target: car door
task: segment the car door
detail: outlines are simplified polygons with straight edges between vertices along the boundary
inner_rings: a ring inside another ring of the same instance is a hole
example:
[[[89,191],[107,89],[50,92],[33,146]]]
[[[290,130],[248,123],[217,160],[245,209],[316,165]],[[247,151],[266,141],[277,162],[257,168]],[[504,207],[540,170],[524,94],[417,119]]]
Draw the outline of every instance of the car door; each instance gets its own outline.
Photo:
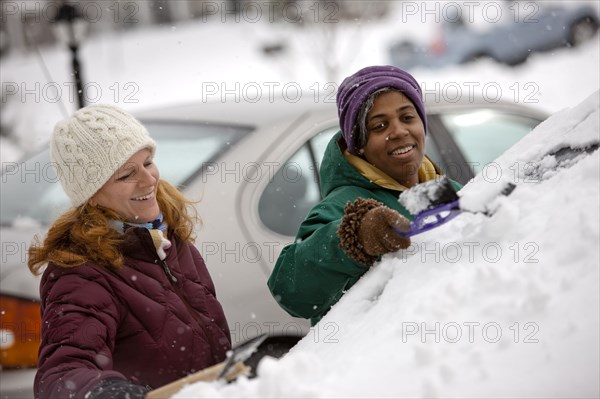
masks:
[[[305,320],[291,319],[278,305],[266,287],[266,282],[283,247],[293,241],[299,226],[309,211],[320,199],[318,170],[327,143],[339,128],[335,110],[307,112],[279,126],[274,126],[256,133],[263,145],[247,143],[228,155],[232,158],[215,167],[228,170],[221,177],[220,193],[206,193],[206,202],[212,202],[216,205],[203,212],[208,223],[214,224],[224,220],[235,220],[236,230],[221,232],[219,237],[213,234],[211,248],[204,248],[205,241],[200,244],[209,266],[218,264],[219,268],[210,270],[220,287],[221,299],[225,304],[230,304],[231,319],[242,324],[232,326],[234,337],[250,338],[249,331],[261,332],[270,329],[277,334],[305,334],[308,326]],[[496,119],[503,122],[504,113],[488,111],[494,117],[482,118],[478,107],[471,106],[465,109],[455,108],[432,112],[427,152],[453,178],[466,183],[472,176],[472,159],[482,160],[476,153],[461,147],[476,144],[481,140],[497,143],[493,135],[510,130],[508,125],[498,122],[495,130],[489,126]],[[530,130],[527,124],[518,123],[515,132],[525,134]],[[515,133],[501,138],[511,144],[520,136]],[[235,209],[235,214],[224,215],[221,209]],[[236,181],[231,181],[231,174],[241,177]]]
[[[337,125],[337,117],[334,107],[325,112],[309,111],[283,116],[275,113],[276,121],[267,121],[212,163],[206,167],[202,175],[191,183],[187,191],[200,200],[196,206],[204,223],[198,232],[196,243],[205,260],[217,289],[217,295],[223,307],[230,326],[233,342],[239,342],[265,332],[273,337],[305,336],[310,327],[308,320],[291,318],[277,303],[268,290],[266,283],[281,249],[294,238],[266,227],[259,214],[260,197],[279,170],[283,172],[286,181],[296,190],[300,189],[300,179],[310,184],[311,195],[315,195],[316,184],[311,177],[311,163],[302,161],[285,163],[314,135],[322,129]],[[275,213],[277,208],[271,205],[269,210]],[[318,201],[318,190],[315,197]]]
[[[239,203],[242,207],[242,213],[247,215],[247,239],[259,239],[266,242],[278,242],[277,256],[284,245],[292,241],[301,222],[310,210],[321,198],[319,186],[318,171],[326,144],[338,129],[337,115],[330,111],[306,113],[292,130],[280,136],[278,141],[257,161],[273,165],[272,174],[266,175],[256,184],[244,184],[240,191]],[[276,259],[268,258],[265,262],[265,270],[270,274]]]

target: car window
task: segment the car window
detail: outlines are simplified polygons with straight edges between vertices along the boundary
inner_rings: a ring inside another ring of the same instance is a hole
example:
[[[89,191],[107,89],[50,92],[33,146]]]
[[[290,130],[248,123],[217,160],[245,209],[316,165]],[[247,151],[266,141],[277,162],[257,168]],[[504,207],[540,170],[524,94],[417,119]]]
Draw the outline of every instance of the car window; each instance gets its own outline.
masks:
[[[338,131],[339,127],[335,126],[318,133],[301,147],[276,173],[263,192],[259,200],[259,216],[264,225],[275,232],[288,236],[295,236],[300,225],[307,215],[311,208],[319,202],[321,198],[318,176],[318,171],[327,145],[333,135]]]
[[[313,150],[319,167],[320,167],[327,145],[335,133],[336,133],[340,130],[338,126],[334,126],[316,134],[310,141],[311,146]]]
[[[277,233],[289,236],[295,236],[301,223],[306,217],[310,209],[321,200],[318,173],[327,145],[335,133],[339,131],[339,126],[333,126],[318,133],[306,143],[278,170],[261,195],[259,202],[259,216],[264,225]],[[441,157],[435,143],[427,136],[427,155],[437,163]],[[301,170],[301,176],[297,172]]]
[[[429,159],[433,161],[434,163],[440,167],[444,164],[440,151],[436,142],[432,139],[431,134],[427,134],[425,138],[425,147],[426,151],[425,152]]]
[[[236,141],[245,133],[251,129],[238,127],[189,124],[157,123],[146,123],[145,125],[158,144],[155,158],[155,162],[159,169],[162,178],[177,186],[184,185],[218,155],[226,151],[231,144]]]
[[[162,178],[179,187],[185,185],[217,157],[252,129],[247,127],[201,124],[184,124],[172,122],[143,122],[150,134],[157,142],[157,150],[155,160]],[[31,219],[43,225],[51,223],[60,213],[68,208],[69,201],[60,184],[56,168],[51,162],[48,148],[19,165],[8,165],[2,175],[1,186],[1,224],[6,225],[12,224],[18,219]]]
[[[479,173],[485,166],[494,160],[538,125],[540,121],[536,119],[489,109],[480,109],[475,111],[468,111],[439,114],[442,121],[448,130],[454,141],[460,149],[475,174]]]

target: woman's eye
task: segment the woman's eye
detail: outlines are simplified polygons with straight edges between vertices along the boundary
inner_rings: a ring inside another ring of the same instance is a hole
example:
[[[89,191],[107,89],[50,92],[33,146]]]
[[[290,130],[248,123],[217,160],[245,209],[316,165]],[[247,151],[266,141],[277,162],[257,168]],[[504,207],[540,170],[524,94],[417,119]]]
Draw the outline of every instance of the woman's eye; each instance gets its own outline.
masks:
[[[117,181],[122,181],[132,178],[135,173],[135,169],[128,168],[120,173],[117,178]]]
[[[372,126],[369,130],[374,131],[378,131],[383,130],[386,126],[386,125],[383,121]]]
[[[146,167],[146,168],[152,165],[153,163],[153,161],[149,161],[145,163],[144,162],[144,167]]]

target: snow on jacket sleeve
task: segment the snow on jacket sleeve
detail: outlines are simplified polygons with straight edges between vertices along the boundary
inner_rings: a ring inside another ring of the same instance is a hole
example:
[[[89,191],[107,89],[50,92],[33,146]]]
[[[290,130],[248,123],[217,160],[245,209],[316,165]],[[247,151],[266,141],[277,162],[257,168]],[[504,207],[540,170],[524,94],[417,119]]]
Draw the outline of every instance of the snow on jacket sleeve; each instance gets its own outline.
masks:
[[[295,317],[310,318],[313,325],[338,301],[345,291],[351,287],[368,269],[348,256],[339,246],[339,239],[336,232],[344,211],[344,204],[338,201],[330,201],[324,200],[313,209],[301,226],[296,238],[296,242],[285,247],[279,257],[268,282],[269,289],[282,308]]]
[[[34,383],[35,398],[82,398],[102,381],[112,377],[127,380],[124,376],[112,370],[112,356],[119,317],[114,295],[104,277],[91,266],[85,265],[71,269],[63,269],[50,266],[44,275],[41,286],[42,310],[42,341],[38,363],[38,369]]]

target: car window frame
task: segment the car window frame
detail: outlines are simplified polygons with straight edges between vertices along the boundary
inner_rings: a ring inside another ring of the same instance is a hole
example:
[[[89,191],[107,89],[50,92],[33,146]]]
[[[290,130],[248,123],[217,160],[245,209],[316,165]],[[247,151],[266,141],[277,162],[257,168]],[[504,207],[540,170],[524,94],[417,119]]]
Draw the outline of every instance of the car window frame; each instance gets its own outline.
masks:
[[[439,114],[436,113],[428,115],[428,126],[434,127],[433,131],[437,131],[435,135],[431,134],[431,139],[437,147],[441,157],[439,166],[444,174],[456,181],[464,185],[474,177],[472,169],[468,167],[467,161],[461,149],[456,144],[446,126],[443,122]],[[458,168],[455,173],[454,164]]]

